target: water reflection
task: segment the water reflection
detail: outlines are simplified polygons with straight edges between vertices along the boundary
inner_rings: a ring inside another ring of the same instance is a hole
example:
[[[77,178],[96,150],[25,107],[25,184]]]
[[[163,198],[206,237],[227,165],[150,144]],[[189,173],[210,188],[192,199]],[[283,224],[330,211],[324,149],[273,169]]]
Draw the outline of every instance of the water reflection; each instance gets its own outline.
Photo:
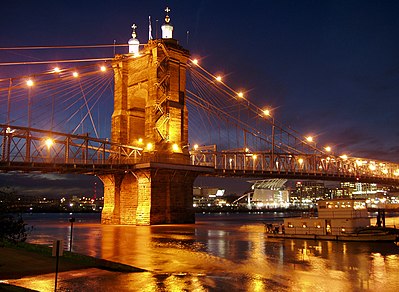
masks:
[[[99,218],[78,218],[74,226],[74,251],[131,265],[148,270],[148,273],[121,274],[117,273],[102,275],[101,287],[117,287],[128,291],[166,291],[173,290],[206,291],[223,287],[223,290],[246,291],[263,291],[267,290],[290,291],[344,291],[368,289],[372,290],[397,291],[399,287],[399,247],[390,243],[361,243],[303,240],[282,240],[265,238],[263,221],[272,220],[268,215],[257,214],[251,221],[249,216],[230,215],[202,216],[197,219],[197,224],[187,225],[171,225],[138,227],[134,226],[108,226],[99,224]],[[68,220],[39,220],[29,218],[35,228],[30,240],[35,243],[50,244],[54,238],[68,240],[69,230]],[[78,282],[65,279],[62,284],[70,288]],[[93,278],[92,285],[98,285]]]

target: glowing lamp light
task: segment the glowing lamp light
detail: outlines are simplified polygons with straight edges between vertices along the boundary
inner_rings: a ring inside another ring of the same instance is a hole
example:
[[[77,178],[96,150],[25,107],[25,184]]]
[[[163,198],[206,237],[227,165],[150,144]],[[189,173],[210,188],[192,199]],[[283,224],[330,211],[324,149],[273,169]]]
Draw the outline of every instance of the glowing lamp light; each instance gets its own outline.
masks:
[[[192,59],[192,63],[196,65],[198,65],[198,59],[194,59],[193,61]]]
[[[313,137],[312,136],[308,136],[307,138],[306,136],[306,140],[309,142],[313,142]]]
[[[374,164],[370,164],[369,167],[370,170],[372,171],[376,170],[376,166]]]
[[[393,174],[395,175],[393,176],[399,176],[399,169],[396,169]]]
[[[179,151],[179,147],[178,144],[174,143],[172,146],[172,150],[175,152],[178,152]]]
[[[253,160],[256,160],[257,159],[257,155],[255,154],[252,156]]]
[[[142,144],[143,142],[143,138],[140,138],[137,140],[139,144]]]
[[[341,155],[340,158],[345,160],[349,158],[348,157],[345,153],[344,155]]]
[[[45,141],[46,146],[49,148],[54,144],[54,143],[53,139],[49,138],[48,137]]]
[[[33,80],[30,79],[26,81],[27,86],[32,87],[34,84]]]
[[[79,76],[78,72],[74,71],[76,72],[73,72],[72,76],[73,74],[73,77],[77,78]]]
[[[197,145],[199,144],[196,144],[193,146],[195,151],[196,150],[197,150],[199,146]]]
[[[245,148],[245,152],[249,152],[249,148]]]
[[[237,97],[243,98],[244,96],[243,92],[239,92],[237,95],[239,96]]]
[[[216,79],[219,83],[220,82],[222,81],[222,77],[221,76],[217,76]]]
[[[272,115],[271,114],[269,109],[264,109],[266,110],[263,110],[264,115],[268,116]]]
[[[146,146],[146,148],[149,152],[150,151],[153,149],[153,144],[152,143],[148,143]]]
[[[388,170],[387,169],[383,169],[382,172],[384,174],[388,174]]]
[[[55,67],[53,70],[54,73],[60,73],[61,71],[62,70],[58,67]]]
[[[106,71],[106,67],[105,66],[101,66],[100,69],[103,73],[104,72]]]
[[[304,161],[301,157],[300,159],[299,157],[298,162],[301,166],[302,165]]]
[[[332,152],[330,151],[332,150],[330,146],[326,146],[324,149],[328,152]]]

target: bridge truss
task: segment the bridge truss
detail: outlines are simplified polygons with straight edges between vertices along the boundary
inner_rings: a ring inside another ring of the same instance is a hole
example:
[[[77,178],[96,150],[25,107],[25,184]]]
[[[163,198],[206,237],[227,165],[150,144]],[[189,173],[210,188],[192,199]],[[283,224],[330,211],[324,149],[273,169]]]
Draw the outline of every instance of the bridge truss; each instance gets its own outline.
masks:
[[[167,157],[157,156],[155,152],[151,154],[145,153],[143,148],[113,143],[104,139],[92,138],[86,135],[77,135],[23,127],[11,127],[7,125],[0,125],[2,132],[0,143],[1,148],[0,167],[1,172],[14,171],[30,171],[72,173],[101,174],[109,172],[127,171],[142,163],[157,162],[167,163]],[[223,151],[219,152],[208,146],[190,150],[190,157],[191,165],[205,167],[214,170],[209,174],[223,176],[258,177],[277,177],[334,180],[347,180],[367,182],[398,183],[399,179],[399,164],[377,161],[366,161],[359,158],[342,158],[318,154],[290,154],[276,153],[273,160],[270,152],[258,153]]]

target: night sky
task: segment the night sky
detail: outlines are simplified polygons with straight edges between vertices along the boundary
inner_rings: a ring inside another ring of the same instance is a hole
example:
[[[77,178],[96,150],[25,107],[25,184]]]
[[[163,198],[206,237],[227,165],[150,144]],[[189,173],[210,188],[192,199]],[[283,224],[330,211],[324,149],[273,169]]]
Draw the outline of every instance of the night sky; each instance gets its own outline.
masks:
[[[317,137],[318,145],[332,144],[336,152],[354,156],[399,162],[399,1],[286,1],[282,0],[268,1],[76,1],[21,1],[15,0],[2,2],[0,24],[0,47],[111,44],[116,40],[118,44],[126,43],[130,37],[132,22],[137,24],[138,39],[143,43],[148,40],[148,15],[153,19],[153,37],[157,36],[155,26],[163,23],[165,6],[171,7],[170,15],[174,29],[174,37],[196,57],[201,58],[201,64],[211,72],[222,72],[229,76],[224,81],[234,88],[245,88],[249,99],[260,107],[271,106],[277,119],[306,135],[311,134]],[[0,51],[0,62],[15,60],[33,60],[33,53],[22,51]],[[87,192],[92,192],[94,178],[79,178],[74,181],[72,191],[84,185]],[[59,186],[70,177],[54,179],[58,176],[40,176],[39,188],[51,182]],[[9,77],[18,71],[31,72],[33,68],[0,68],[0,78]],[[8,185],[21,186],[22,176],[16,181],[14,176],[1,175],[0,186]],[[62,58],[61,53],[49,52],[48,59]],[[245,185],[235,191],[245,190],[249,185]],[[91,57],[90,53],[83,53],[83,57]],[[36,176],[32,174],[23,177]],[[22,184],[28,185],[28,180]]]

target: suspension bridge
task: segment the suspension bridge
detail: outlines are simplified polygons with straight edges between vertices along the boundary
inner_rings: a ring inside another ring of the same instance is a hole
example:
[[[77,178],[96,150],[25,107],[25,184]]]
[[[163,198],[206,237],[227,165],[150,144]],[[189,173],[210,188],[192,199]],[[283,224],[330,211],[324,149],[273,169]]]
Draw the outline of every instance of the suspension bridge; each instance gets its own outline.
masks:
[[[330,147],[317,147],[313,137],[303,135],[276,119],[272,109],[258,106],[243,92],[237,90],[199,64],[172,36],[172,28],[166,15],[162,38],[148,41],[144,46],[136,40],[135,25],[129,45],[129,51],[104,58],[29,62],[43,70],[29,75],[0,78],[1,125],[0,150],[0,171],[75,173],[97,175],[104,183],[105,201],[102,223],[145,225],[163,223],[180,223],[193,222],[192,195],[193,182],[198,175],[270,178],[268,177],[353,181],[399,184],[399,165],[393,162],[334,154]],[[2,63],[4,67],[21,63]],[[30,49],[50,49],[36,47]]]

